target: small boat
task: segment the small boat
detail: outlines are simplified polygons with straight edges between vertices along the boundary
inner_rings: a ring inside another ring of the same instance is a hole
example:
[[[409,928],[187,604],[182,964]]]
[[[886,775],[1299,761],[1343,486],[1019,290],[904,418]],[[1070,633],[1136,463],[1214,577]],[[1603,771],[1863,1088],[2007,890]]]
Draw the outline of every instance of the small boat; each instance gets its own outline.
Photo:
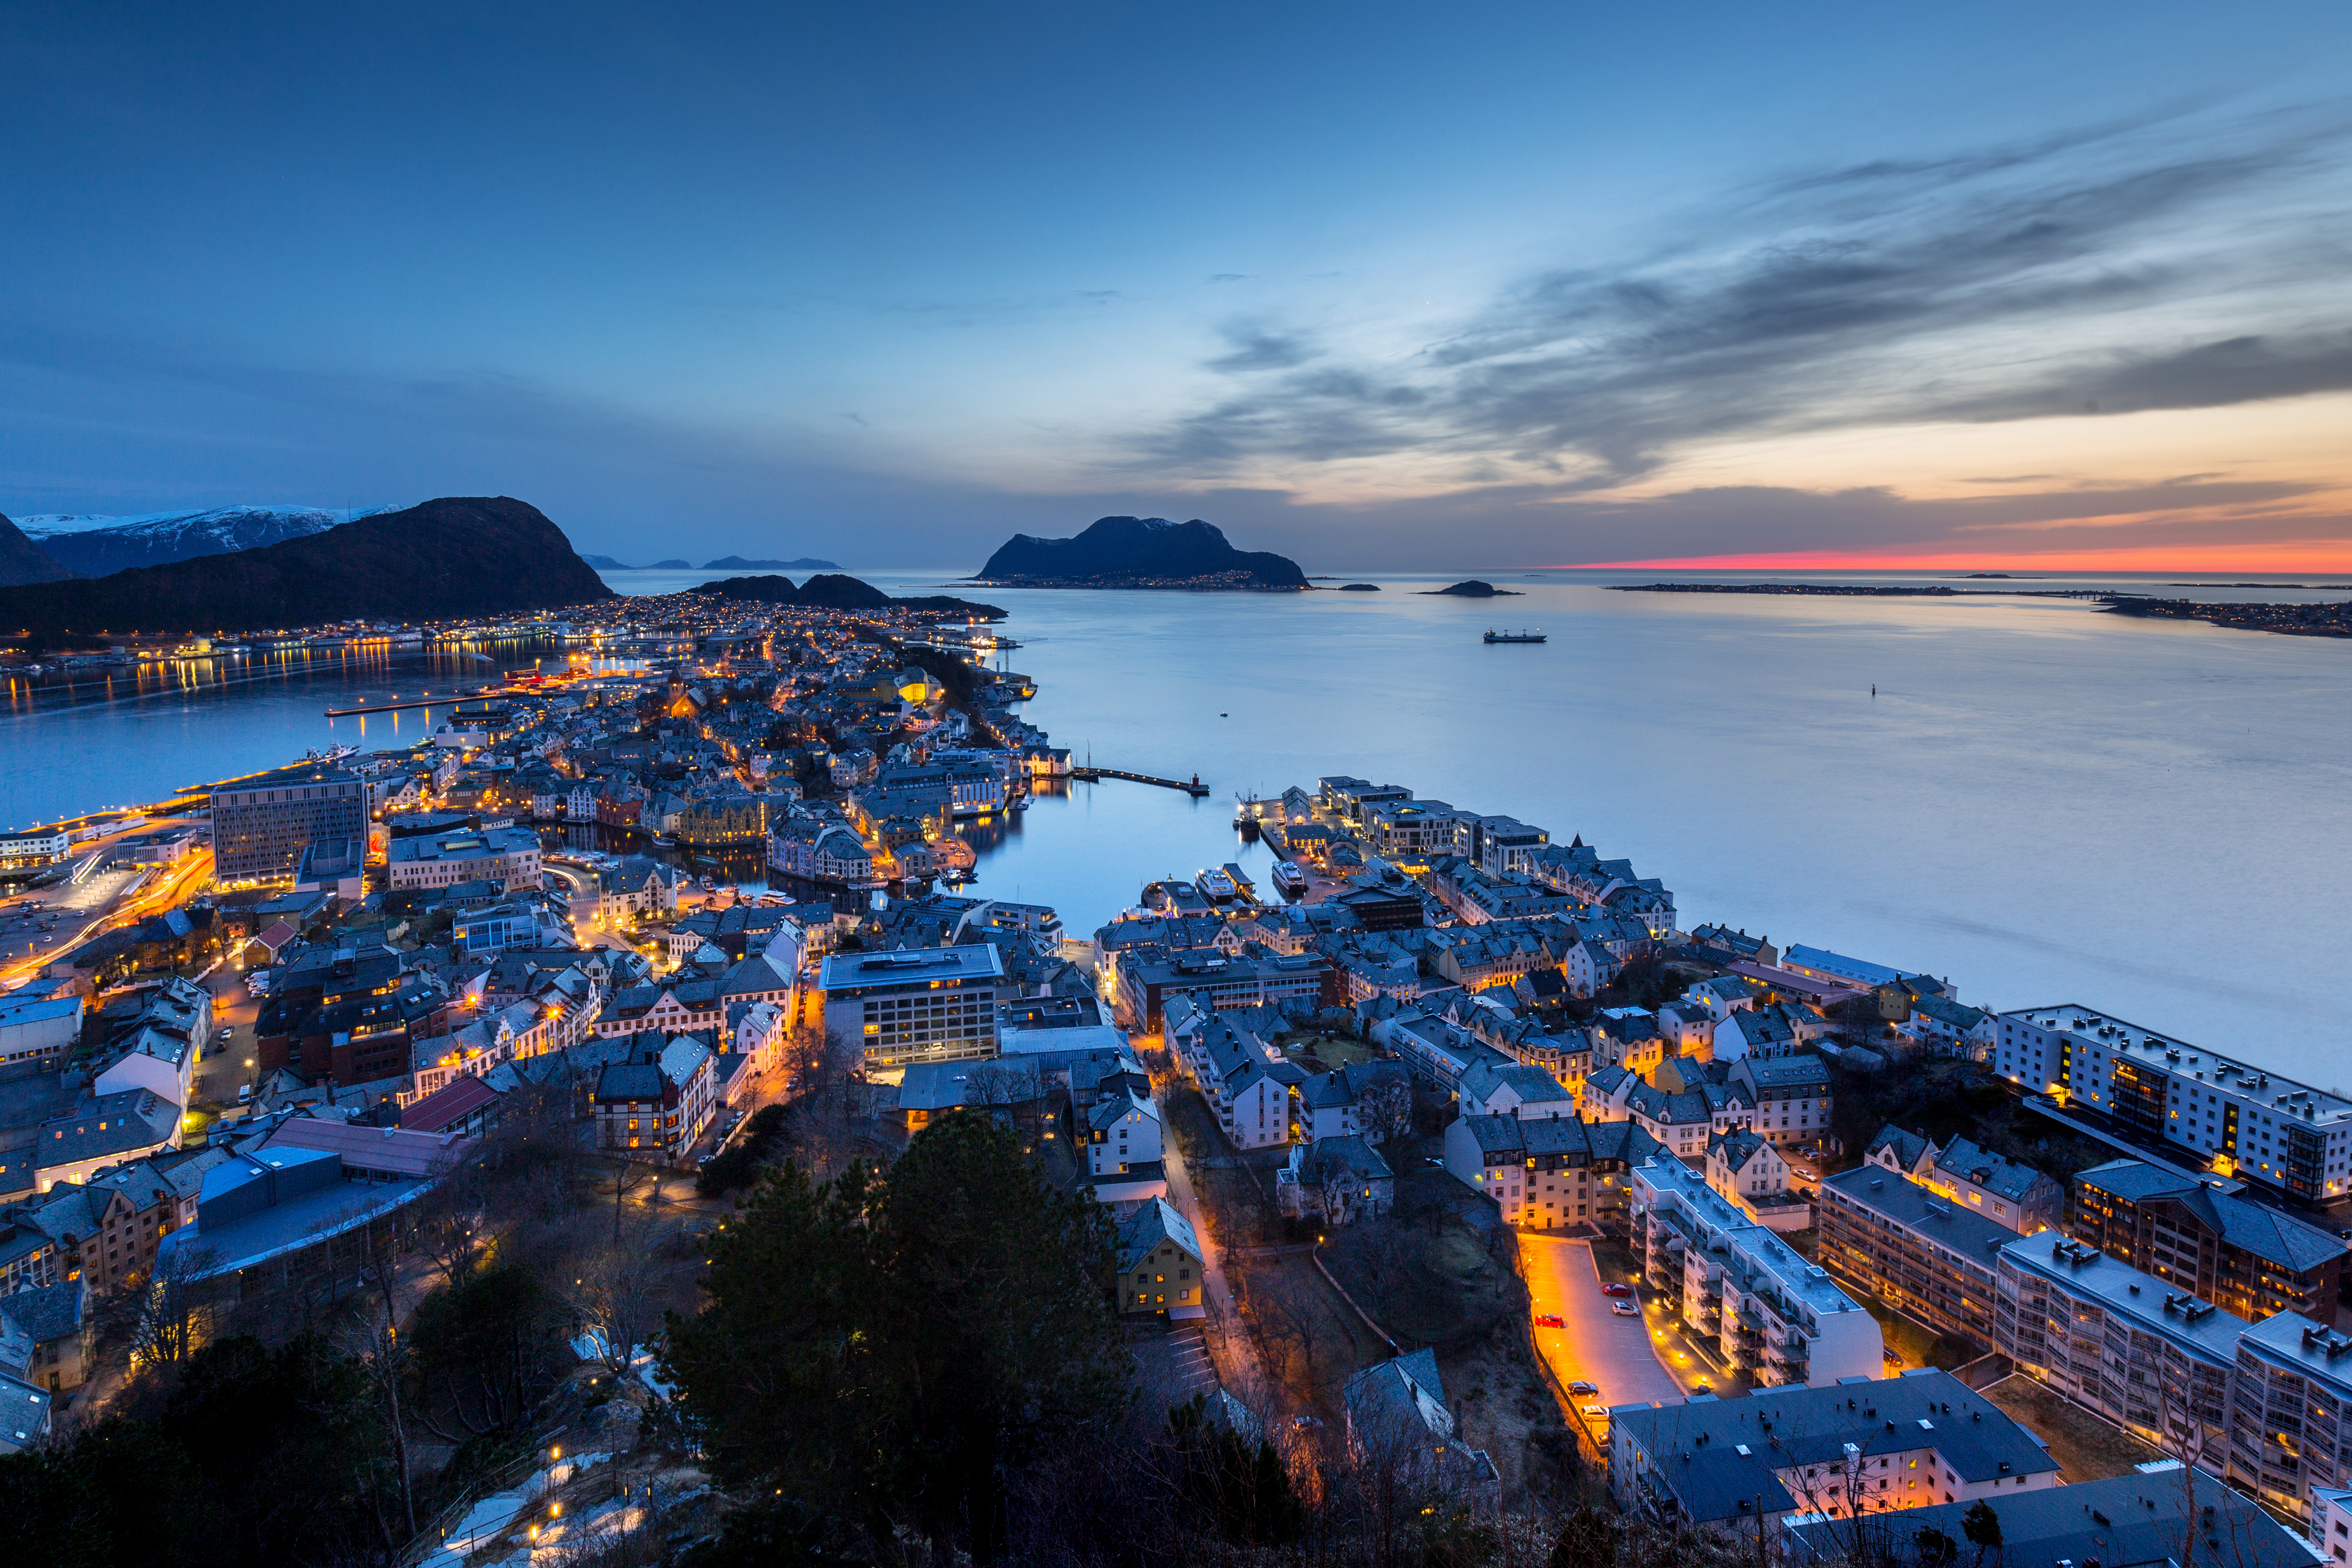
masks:
[[[1029,801],[1025,796],[1014,800],[1012,804],[1010,810],[1024,812],[1029,808]]]
[[[1488,645],[1502,644],[1544,644],[1547,640],[1546,634],[1539,632],[1498,633],[1490,629],[1484,634],[1484,642]]]

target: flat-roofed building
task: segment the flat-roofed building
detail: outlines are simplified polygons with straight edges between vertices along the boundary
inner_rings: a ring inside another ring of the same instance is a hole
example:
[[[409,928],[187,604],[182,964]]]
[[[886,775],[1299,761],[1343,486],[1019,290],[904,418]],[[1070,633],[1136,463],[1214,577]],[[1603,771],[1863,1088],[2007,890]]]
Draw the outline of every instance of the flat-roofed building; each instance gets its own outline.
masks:
[[[2311,1547],[2217,1477],[2177,1464],[2054,1488],[1997,1489],[1982,1498],[1906,1513],[1885,1527],[1885,1539],[1871,1543],[1896,1561],[1918,1561],[1928,1555],[1917,1544],[1929,1530],[1971,1555],[1969,1513],[1980,1503],[1991,1512],[2000,1531],[1990,1561],[2017,1564],[2102,1564],[2113,1568],[2315,1568]],[[1781,1560],[1794,1568],[1825,1568],[1853,1561],[1855,1531],[1850,1520],[1817,1518],[1791,1523],[1780,1535]]]
[[[216,788],[211,795],[211,820],[215,877],[222,881],[284,881],[293,875],[305,850],[314,842],[365,839],[368,832],[367,784],[340,767],[299,766],[281,769]]]
[[[1940,1332],[1963,1338],[1987,1349],[1993,1345],[1999,1249],[2018,1239],[2015,1232],[1970,1210],[1958,1207],[1925,1186],[1876,1165],[1866,1165],[1821,1180],[1817,1259],[1835,1275]]]
[[[2352,1338],[2292,1312],[2282,1312],[2238,1333],[2230,1431],[2229,1475],[2269,1507],[2325,1529],[2330,1510],[2321,1495],[2352,1484]],[[2329,1531],[2334,1544],[2347,1544],[2347,1538]]]
[[[2011,1242],[1997,1257],[1994,1346],[2025,1373],[2153,1445],[2189,1462],[2225,1466],[2230,1384],[2242,1323],[2206,1302],[2053,1231]]]
[[[999,1006],[1010,995],[999,949],[990,942],[950,947],[831,954],[824,960],[820,977],[826,1028],[858,1051],[867,1070],[897,1070],[917,1062],[985,1059],[998,1055]]]
[[[2117,1160],[2084,1171],[2076,1176],[2074,1234],[2106,1254],[2252,1322],[2289,1310],[2321,1323],[2333,1323],[2347,1247],[2338,1236],[2240,1195],[2240,1184],[2217,1176],[2192,1176],[2139,1161]]]
[[[0,998],[0,1065],[23,1062],[59,1062],[79,1039],[83,1010],[82,999],[77,994],[61,997]]]
[[[541,883],[541,849],[536,833],[520,828],[484,828],[394,837],[388,847],[388,874],[392,889],[446,888],[460,883],[480,881],[493,884],[501,893],[540,889]]]
[[[2059,1485],[2058,1466],[2036,1437],[1980,1394],[1939,1369],[1920,1369],[1895,1378],[1830,1386],[1759,1388],[1749,1398],[1616,1406],[1611,1411],[1609,1455],[1611,1489],[1622,1509],[1658,1511],[1690,1523],[1760,1528],[1787,1527],[1820,1519],[1835,1521],[2053,1489]]]
[[[2185,1163],[2318,1203],[2352,1193],[2352,1099],[2302,1084],[2072,1004],[2001,1013],[1990,1059],[1994,1071],[2022,1092],[2040,1093],[2104,1114],[2135,1138],[2177,1152]]]

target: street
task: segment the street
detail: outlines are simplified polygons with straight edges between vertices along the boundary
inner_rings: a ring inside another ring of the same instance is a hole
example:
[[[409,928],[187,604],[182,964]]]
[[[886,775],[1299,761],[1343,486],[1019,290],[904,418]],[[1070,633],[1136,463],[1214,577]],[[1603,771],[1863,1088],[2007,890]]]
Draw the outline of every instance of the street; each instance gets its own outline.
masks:
[[[1163,1140],[1162,1157],[1171,1202],[1192,1224],[1202,1248],[1203,1301],[1207,1308],[1208,1343],[1225,1386],[1242,1395],[1270,1388],[1237,1319],[1238,1310],[1222,1266],[1220,1247],[1193,1190],[1190,1172],[1177,1140],[1172,1135]]]
[[[1558,1315],[1562,1328],[1537,1327],[1535,1342],[1563,1386],[1582,1380],[1598,1385],[1599,1394],[1571,1395],[1577,1405],[1614,1405],[1682,1399],[1685,1392],[1658,1358],[1647,1316],[1623,1317],[1612,1312],[1612,1302],[1633,1299],[1605,1297],[1588,1243],[1522,1232],[1518,1238],[1532,1310],[1537,1316]]]

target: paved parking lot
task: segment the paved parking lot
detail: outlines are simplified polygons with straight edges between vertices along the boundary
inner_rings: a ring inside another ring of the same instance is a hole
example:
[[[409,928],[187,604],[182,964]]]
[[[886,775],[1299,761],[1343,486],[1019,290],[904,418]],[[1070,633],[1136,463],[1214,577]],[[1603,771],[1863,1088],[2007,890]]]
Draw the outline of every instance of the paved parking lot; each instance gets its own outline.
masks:
[[[1681,1399],[1685,1392],[1656,1357],[1645,1319],[1615,1315],[1596,1270],[1589,1245],[1583,1242],[1522,1233],[1519,1242],[1534,1313],[1561,1317],[1562,1328],[1536,1328],[1535,1342],[1563,1385],[1580,1380],[1598,1384],[1598,1395],[1575,1395],[1576,1402],[1608,1405]]]

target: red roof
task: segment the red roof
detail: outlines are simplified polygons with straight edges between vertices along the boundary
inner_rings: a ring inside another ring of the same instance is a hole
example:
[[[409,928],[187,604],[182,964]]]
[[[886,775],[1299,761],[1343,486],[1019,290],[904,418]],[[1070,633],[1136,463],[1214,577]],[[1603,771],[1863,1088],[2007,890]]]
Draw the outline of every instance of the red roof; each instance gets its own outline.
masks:
[[[299,929],[284,920],[278,920],[257,939],[274,954],[280,951],[299,934]]]
[[[412,1103],[403,1112],[400,1122],[402,1129],[428,1132],[439,1132],[464,1121],[478,1110],[498,1100],[499,1095],[478,1079],[471,1076],[458,1076],[448,1084]]]

